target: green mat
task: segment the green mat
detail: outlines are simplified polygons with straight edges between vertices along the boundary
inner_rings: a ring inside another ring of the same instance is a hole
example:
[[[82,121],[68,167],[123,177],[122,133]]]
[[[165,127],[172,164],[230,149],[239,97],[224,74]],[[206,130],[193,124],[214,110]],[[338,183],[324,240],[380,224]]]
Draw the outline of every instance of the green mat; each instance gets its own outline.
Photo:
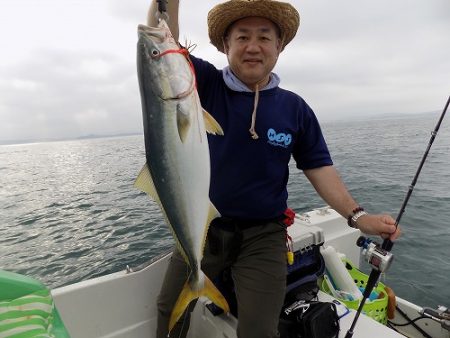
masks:
[[[59,315],[50,292],[48,288],[38,281],[22,275],[0,270],[0,338],[20,338],[43,337],[70,338]]]

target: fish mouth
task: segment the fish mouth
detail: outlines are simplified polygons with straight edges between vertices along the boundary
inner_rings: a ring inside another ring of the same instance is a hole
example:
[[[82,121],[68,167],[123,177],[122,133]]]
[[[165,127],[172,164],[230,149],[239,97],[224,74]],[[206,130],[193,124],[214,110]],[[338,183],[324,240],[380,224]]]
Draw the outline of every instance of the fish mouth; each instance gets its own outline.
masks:
[[[138,25],[138,45],[142,56],[146,59],[152,59],[156,60],[161,58],[170,57],[169,54],[183,54],[178,56],[188,59],[186,50],[179,47],[178,43],[174,40],[168,27],[165,22],[161,22],[158,27],[151,27],[141,24]],[[179,100],[189,96],[196,88],[195,74],[190,60],[186,60],[187,63],[190,70],[189,75],[184,74],[183,72],[166,75],[171,90],[167,91],[159,91],[157,96],[163,101]],[[171,48],[160,50],[159,45],[164,45],[166,42],[177,46],[177,48]],[[152,40],[151,44],[148,40]]]
[[[138,28],[138,34],[139,38],[148,38],[153,40],[154,42],[159,43],[163,43],[169,35],[170,37],[171,35],[167,28],[163,27],[150,27],[139,23]]]

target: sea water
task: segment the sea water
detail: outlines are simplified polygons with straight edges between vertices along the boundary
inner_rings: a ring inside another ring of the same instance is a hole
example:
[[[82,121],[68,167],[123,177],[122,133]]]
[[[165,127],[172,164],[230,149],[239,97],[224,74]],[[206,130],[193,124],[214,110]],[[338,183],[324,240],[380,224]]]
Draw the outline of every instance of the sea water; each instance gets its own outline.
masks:
[[[133,183],[145,160],[143,135],[0,146],[0,268],[28,275],[40,280],[52,288],[122,270],[128,265],[136,266],[169,250],[174,243],[158,207],[148,196],[133,188]],[[370,213],[388,213],[396,217],[425,151],[439,114],[422,114],[396,117],[324,122],[322,127],[336,167],[355,199]],[[422,306],[450,305],[450,260],[450,121],[444,120],[401,221],[403,235],[393,248],[395,259],[384,280],[398,295]],[[290,167],[289,206],[300,213],[325,205],[292,161]],[[370,271],[366,263],[363,269]]]

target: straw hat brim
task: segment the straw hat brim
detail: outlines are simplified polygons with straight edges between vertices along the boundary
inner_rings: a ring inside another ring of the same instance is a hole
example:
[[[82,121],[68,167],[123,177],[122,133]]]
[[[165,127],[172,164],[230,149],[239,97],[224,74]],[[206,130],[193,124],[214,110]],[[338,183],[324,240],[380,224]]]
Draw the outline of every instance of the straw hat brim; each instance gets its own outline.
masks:
[[[261,17],[269,19],[279,27],[283,44],[282,49],[295,37],[300,23],[300,17],[298,12],[293,6],[288,3],[271,0],[231,0],[220,4],[211,9],[208,14],[208,31],[211,43],[221,52],[224,52],[223,42],[223,38],[229,26],[236,21],[248,17]]]

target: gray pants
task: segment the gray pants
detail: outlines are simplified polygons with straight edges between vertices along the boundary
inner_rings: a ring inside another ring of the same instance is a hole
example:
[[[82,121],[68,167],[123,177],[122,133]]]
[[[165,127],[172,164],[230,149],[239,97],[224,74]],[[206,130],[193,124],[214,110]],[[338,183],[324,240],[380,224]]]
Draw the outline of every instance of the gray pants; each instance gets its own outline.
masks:
[[[230,253],[236,246],[236,237],[234,232],[225,230],[212,226],[208,235],[215,238],[214,249],[207,239],[201,268],[212,281],[223,269],[230,267],[235,287],[237,302],[238,319],[237,336],[241,338],[270,338],[279,337],[277,328],[286,288],[286,231],[283,225],[277,222],[270,222],[242,230],[240,246],[234,257],[230,257]],[[167,337],[168,324],[172,309],[189,274],[189,268],[176,248],[171,258],[158,299],[158,321],[157,338],[163,338]],[[187,310],[171,332],[170,337],[185,337],[189,327],[190,315],[196,303],[192,302]]]

